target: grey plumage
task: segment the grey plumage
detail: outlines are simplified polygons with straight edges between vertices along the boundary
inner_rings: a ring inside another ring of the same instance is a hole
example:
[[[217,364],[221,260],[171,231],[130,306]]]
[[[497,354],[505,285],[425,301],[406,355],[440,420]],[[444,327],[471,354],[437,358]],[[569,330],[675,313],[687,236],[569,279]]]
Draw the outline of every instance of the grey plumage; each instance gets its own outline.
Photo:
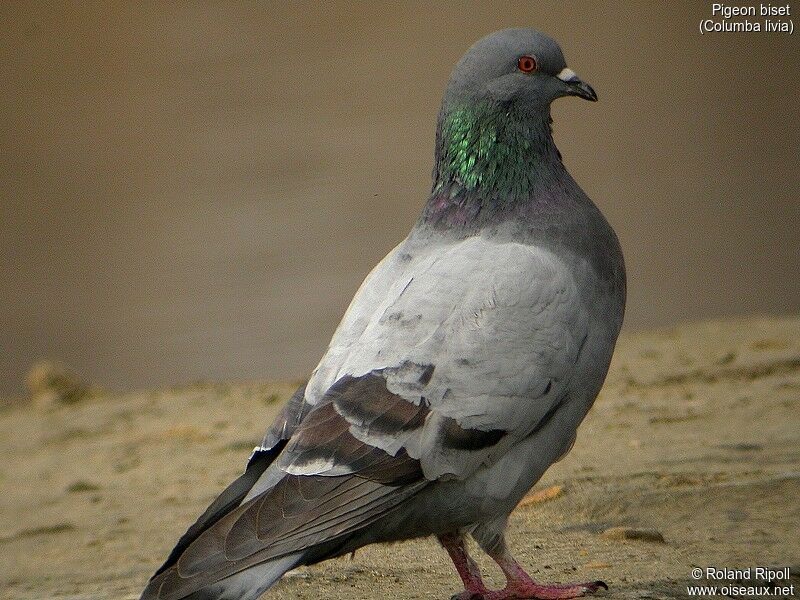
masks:
[[[255,598],[289,569],[344,554],[366,544],[469,530],[487,551],[503,546],[502,534],[508,514],[547,468],[571,448],[577,427],[593,403],[605,377],[624,313],[625,275],[621,251],[613,230],[566,170],[551,138],[549,104],[565,94],[597,99],[592,90],[567,69],[558,44],[530,28],[500,31],[475,44],[454,70],[439,118],[433,188],[422,216],[410,234],[365,279],[307,385],[298,390],[255,451],[244,475],[225,490],[184,536],[142,593],[143,600]],[[536,57],[536,72],[519,72],[518,57]]]

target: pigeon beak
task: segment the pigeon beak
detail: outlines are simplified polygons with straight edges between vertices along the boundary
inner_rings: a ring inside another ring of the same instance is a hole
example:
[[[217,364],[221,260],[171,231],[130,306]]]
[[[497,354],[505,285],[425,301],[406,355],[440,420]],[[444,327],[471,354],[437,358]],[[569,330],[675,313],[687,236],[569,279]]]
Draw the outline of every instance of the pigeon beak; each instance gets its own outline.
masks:
[[[565,68],[556,76],[566,84],[566,95],[576,96],[591,101],[598,101],[597,95],[591,86],[583,81],[569,68]]]

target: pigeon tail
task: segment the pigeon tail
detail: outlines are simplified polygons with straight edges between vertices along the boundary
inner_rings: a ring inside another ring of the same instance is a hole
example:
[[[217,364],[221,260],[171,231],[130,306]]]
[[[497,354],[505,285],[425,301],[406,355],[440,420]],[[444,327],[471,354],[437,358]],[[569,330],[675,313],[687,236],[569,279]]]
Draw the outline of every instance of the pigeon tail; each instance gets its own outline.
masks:
[[[167,591],[161,589],[172,577],[173,566],[151,579],[141,596],[139,600],[256,600],[287,572],[302,563],[302,552],[278,558],[259,564],[198,589],[193,589],[189,586]]]

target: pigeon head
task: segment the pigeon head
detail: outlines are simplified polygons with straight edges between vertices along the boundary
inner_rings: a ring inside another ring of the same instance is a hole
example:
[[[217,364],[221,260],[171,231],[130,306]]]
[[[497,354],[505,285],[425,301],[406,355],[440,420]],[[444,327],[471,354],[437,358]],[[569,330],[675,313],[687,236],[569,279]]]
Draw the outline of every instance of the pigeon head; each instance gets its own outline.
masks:
[[[531,28],[512,28],[493,33],[476,42],[461,59],[452,72],[445,97],[445,104],[487,101],[506,107],[512,106],[521,110],[541,111],[557,98],[565,96],[575,96],[595,102],[598,98],[593,89],[568,68],[559,45],[547,35]]]
[[[564,96],[575,96],[592,101],[598,100],[594,90],[567,67],[560,47],[553,39],[535,29],[515,28],[493,33],[474,44],[454,68],[445,93],[438,121],[433,184],[434,205],[439,207],[430,218],[436,219],[456,205],[459,219],[472,222],[477,214],[487,215],[486,206],[496,207],[541,196],[540,190],[558,185],[558,177],[565,177],[560,155],[552,139],[550,109],[551,101]]]

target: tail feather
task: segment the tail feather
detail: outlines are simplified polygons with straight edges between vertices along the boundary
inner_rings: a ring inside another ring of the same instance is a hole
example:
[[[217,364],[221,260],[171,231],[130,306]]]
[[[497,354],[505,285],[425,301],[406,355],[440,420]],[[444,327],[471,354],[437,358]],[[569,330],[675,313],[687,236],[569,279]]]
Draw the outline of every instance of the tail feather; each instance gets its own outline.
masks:
[[[256,452],[251,459],[244,474],[229,485],[215,500],[179,540],[164,563],[155,573],[154,577],[158,575],[176,563],[178,559],[184,552],[201,534],[209,529],[223,517],[228,514],[238,506],[259,478],[283,448],[285,441],[283,441],[274,448],[268,451]]]
[[[208,578],[201,575],[188,579],[179,577],[175,566],[170,567],[151,579],[139,600],[256,600],[288,571],[302,563],[302,554],[285,556],[256,565],[208,585]]]
[[[159,598],[159,590],[168,578],[170,570],[174,571],[180,558],[203,534],[212,529],[227,515],[236,510],[242,503],[246,502],[264,473],[283,450],[290,436],[305,416],[307,409],[304,399],[305,385],[301,385],[292,396],[268,431],[263,441],[250,458],[245,473],[228,486],[181,537],[163,564],[154,574],[143,593],[142,598]],[[274,561],[275,579],[279,578],[282,573],[279,567],[285,560]],[[218,596],[203,596],[204,592],[196,591],[190,598],[197,600],[204,598],[215,598]],[[265,566],[267,575],[273,573],[271,569]],[[244,575],[236,580],[244,580]],[[268,561],[264,565],[274,564]]]

